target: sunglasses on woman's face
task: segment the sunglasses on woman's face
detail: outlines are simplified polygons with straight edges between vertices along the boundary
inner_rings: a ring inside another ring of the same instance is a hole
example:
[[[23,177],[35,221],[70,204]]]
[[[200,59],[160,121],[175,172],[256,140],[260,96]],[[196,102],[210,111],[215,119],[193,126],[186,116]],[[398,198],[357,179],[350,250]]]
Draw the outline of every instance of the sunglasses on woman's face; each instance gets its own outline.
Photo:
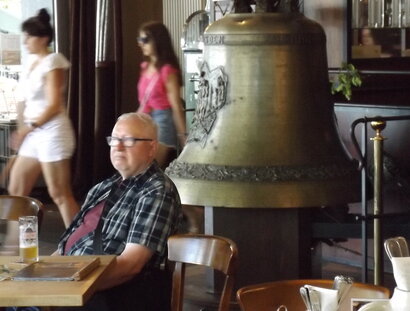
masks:
[[[146,36],[147,37],[137,37],[137,42],[141,44],[145,44],[149,43],[150,39],[150,38]]]

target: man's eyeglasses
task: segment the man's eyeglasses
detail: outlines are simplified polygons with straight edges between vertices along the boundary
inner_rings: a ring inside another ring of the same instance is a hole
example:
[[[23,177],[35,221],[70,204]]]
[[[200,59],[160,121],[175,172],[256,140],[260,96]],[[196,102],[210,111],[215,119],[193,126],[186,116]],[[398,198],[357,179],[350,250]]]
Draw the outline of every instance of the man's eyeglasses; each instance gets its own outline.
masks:
[[[138,138],[130,137],[120,138],[111,136],[107,136],[106,139],[109,146],[114,147],[118,146],[121,142],[122,143],[124,147],[130,147],[134,146],[136,142],[141,141],[153,141],[153,139],[147,138]]]
[[[137,42],[141,44],[145,44],[149,43],[150,39],[147,35],[146,37],[137,37]]]

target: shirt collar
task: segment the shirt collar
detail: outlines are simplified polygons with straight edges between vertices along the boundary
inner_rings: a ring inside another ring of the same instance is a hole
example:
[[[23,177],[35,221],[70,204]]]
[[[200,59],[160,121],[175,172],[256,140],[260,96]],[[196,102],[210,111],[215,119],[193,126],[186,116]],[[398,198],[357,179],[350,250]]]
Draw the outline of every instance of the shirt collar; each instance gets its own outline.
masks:
[[[122,182],[126,184],[130,183],[129,182],[133,183],[137,183],[140,185],[144,184],[152,175],[160,169],[157,162],[154,160],[144,171],[134,176],[127,178],[123,180],[122,179],[121,174],[117,173],[112,177],[112,181],[113,183],[118,182]]]

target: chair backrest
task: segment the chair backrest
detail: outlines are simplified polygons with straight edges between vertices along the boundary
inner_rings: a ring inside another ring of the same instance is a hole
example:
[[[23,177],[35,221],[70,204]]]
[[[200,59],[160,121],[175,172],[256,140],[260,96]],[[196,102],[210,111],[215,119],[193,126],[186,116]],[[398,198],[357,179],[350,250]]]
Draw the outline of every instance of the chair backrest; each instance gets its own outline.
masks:
[[[276,311],[282,305],[286,306],[288,311],[305,311],[306,307],[302,299],[299,291],[300,287],[307,284],[319,287],[328,288],[332,288],[333,284],[333,280],[312,279],[306,279],[302,280],[292,280],[276,281],[251,285],[241,288],[237,292],[237,299],[242,311]],[[390,292],[388,288],[383,287],[370,284],[358,283],[355,282],[346,295],[346,297],[343,301],[340,310],[351,310],[351,298],[390,298]]]
[[[42,220],[44,207],[42,203],[34,198],[23,196],[0,195],[0,255],[18,255],[19,247],[19,231],[17,222],[20,216],[38,216],[38,227],[40,231]]]
[[[18,220],[20,216],[38,216],[40,219],[42,216],[44,205],[36,199],[30,197],[22,196],[0,195],[0,219],[19,221]],[[40,223],[41,218],[38,222]]]
[[[225,311],[229,310],[234,280],[234,274],[236,267],[236,263],[238,251],[235,243],[229,239],[220,236],[197,234],[180,234],[172,236],[168,239],[168,260],[175,263],[173,275],[172,294],[172,311],[181,311],[183,307],[185,271],[186,264],[192,264],[210,267],[221,272],[225,275],[225,280],[220,300],[218,311]]]

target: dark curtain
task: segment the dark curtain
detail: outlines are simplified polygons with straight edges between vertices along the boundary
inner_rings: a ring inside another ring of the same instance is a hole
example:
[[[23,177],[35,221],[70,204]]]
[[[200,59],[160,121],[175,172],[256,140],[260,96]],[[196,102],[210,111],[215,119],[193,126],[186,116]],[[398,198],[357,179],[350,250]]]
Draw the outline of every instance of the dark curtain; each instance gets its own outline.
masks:
[[[77,138],[77,147],[73,162],[73,187],[77,198],[82,199],[91,186],[106,177],[112,174],[113,170],[109,158],[109,150],[104,137],[110,135],[114,123],[117,117],[117,107],[120,103],[121,77],[121,27],[120,22],[121,0],[71,0],[70,5],[70,55],[72,66],[70,72],[68,98],[68,113],[73,123]],[[112,52],[102,55],[110,59],[101,58],[97,59],[98,49],[101,40],[110,40],[108,48]],[[106,14],[111,16],[107,19],[101,17]],[[98,19],[100,25],[95,25]],[[100,7],[106,8],[101,12]],[[97,28],[99,32],[97,37]]]

